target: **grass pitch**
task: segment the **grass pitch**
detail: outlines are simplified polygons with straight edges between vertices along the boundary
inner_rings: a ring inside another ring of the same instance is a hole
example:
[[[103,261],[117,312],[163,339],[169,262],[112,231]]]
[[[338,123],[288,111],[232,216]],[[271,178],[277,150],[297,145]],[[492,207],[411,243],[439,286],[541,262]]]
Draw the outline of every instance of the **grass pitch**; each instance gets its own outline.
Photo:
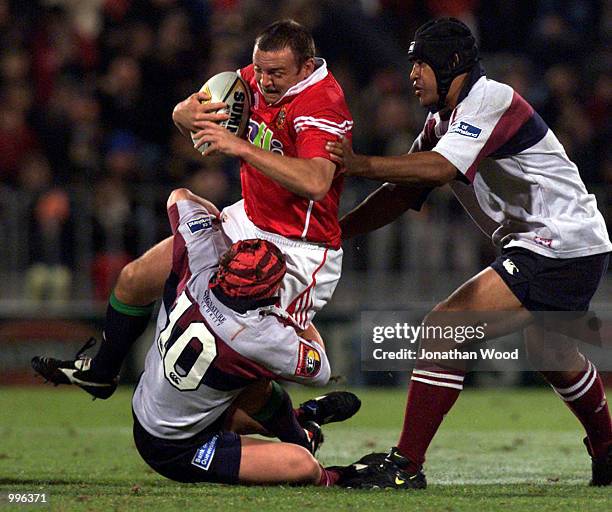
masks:
[[[409,492],[277,487],[234,487],[218,485],[188,485],[171,482],[153,473],[139,457],[133,445],[131,431],[130,389],[120,389],[110,400],[93,402],[79,389],[42,387],[25,389],[0,388],[0,494],[11,492],[47,492],[50,502],[46,509],[73,511],[148,510],[205,511],[369,511],[378,510],[443,511],[534,510],[543,511],[612,510],[612,488],[589,488],[590,462],[581,443],[582,431],[578,422],[550,390],[465,390],[446,419],[428,454],[426,469],[429,485],[426,491]],[[405,390],[356,390],[364,404],[357,416],[343,424],[326,426],[326,442],[318,455],[323,464],[348,464],[367,452],[386,449],[396,443],[402,420]],[[0,507],[9,510],[42,510],[43,506],[8,505],[0,499]],[[295,403],[313,395],[308,390],[290,388]]]

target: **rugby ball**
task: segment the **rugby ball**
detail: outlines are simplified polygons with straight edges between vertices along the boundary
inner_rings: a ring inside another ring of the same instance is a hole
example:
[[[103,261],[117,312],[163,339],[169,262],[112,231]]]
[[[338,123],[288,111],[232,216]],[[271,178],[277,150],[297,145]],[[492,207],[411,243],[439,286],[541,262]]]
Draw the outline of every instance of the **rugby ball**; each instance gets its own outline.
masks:
[[[238,137],[243,137],[247,132],[250,108],[250,92],[248,87],[236,72],[232,71],[227,71],[214,75],[201,87],[200,92],[206,92],[210,97],[209,103],[223,102],[227,104],[227,108],[218,110],[217,113],[228,113],[230,117],[228,120],[217,122],[222,126]],[[198,148],[200,152],[204,152],[211,144],[207,143]],[[191,137],[194,144],[197,142],[192,131]]]

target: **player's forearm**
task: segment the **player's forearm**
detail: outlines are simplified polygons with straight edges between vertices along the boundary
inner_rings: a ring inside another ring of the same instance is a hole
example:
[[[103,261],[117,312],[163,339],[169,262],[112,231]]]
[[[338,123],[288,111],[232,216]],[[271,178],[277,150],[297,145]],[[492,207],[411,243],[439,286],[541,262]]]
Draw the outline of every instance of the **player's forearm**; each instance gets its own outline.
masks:
[[[182,106],[185,104],[186,100],[179,103],[174,107],[172,114],[172,119],[174,124],[181,134],[191,140],[190,131],[188,127],[188,120],[182,110]]]
[[[266,151],[250,144],[244,148],[239,156],[248,163],[256,168],[265,175],[296,195],[315,201],[322,199],[328,193],[333,177],[333,164],[329,161],[329,170],[323,169],[321,165],[312,159],[308,159],[289,157]]]
[[[343,239],[348,239],[358,235],[369,233],[392,222],[408,209],[419,210],[431,189],[402,186],[390,183],[386,183],[371,194],[356,207],[339,220]]]
[[[176,127],[182,135],[191,141],[191,136],[190,131],[179,124],[180,123],[175,122],[174,123]]]
[[[323,349],[325,349],[325,345],[323,340],[320,334],[312,322],[308,328],[303,331],[298,335],[301,337],[319,343]]]
[[[427,152],[410,153],[399,156],[391,156],[381,157],[375,156],[355,155],[354,161],[348,164],[350,175],[364,177],[375,180],[410,185],[415,185],[423,187],[430,186],[441,186],[455,178],[457,170],[447,159],[435,152],[429,151]]]
[[[182,200],[188,200],[196,203],[205,208],[207,212],[217,217],[220,217],[220,212],[214,204],[206,199],[195,194],[186,188],[179,188],[172,191],[168,198],[167,205],[168,210],[175,202]]]

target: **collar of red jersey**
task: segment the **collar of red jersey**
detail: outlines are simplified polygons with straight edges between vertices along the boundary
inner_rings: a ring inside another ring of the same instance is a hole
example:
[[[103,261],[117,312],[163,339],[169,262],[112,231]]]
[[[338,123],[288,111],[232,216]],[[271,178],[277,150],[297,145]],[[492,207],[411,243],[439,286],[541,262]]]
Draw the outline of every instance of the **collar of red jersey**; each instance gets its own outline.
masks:
[[[277,104],[290,96],[294,96],[300,93],[309,87],[323,80],[328,74],[327,64],[324,58],[315,57],[315,71],[309,76],[288,89],[283,96],[278,99],[274,104]],[[261,89],[258,81],[257,86],[259,91],[261,94]]]

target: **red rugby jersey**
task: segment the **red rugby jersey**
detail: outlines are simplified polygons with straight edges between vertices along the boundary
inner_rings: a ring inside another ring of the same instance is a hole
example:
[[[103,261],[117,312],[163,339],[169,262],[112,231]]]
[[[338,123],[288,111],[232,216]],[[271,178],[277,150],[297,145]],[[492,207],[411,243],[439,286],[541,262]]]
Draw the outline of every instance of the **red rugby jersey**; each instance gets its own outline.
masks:
[[[321,157],[329,159],[329,154],[325,149],[326,142],[336,140],[341,134],[350,137],[353,123],[341,87],[329,71],[323,59],[316,59],[318,67],[312,75],[289,89],[282,98],[272,105],[267,105],[255,79],[253,64],[238,71],[252,91],[253,99],[250,114],[248,137],[251,143],[263,149],[291,157],[308,158]],[[341,244],[341,233],[338,221],[338,209],[340,196],[343,186],[343,175],[337,167],[330,189],[324,198],[316,202],[294,194],[263,174],[254,167],[243,161],[241,165],[241,181],[246,213],[253,223],[261,229],[288,237],[326,245],[333,248],[339,248]]]

